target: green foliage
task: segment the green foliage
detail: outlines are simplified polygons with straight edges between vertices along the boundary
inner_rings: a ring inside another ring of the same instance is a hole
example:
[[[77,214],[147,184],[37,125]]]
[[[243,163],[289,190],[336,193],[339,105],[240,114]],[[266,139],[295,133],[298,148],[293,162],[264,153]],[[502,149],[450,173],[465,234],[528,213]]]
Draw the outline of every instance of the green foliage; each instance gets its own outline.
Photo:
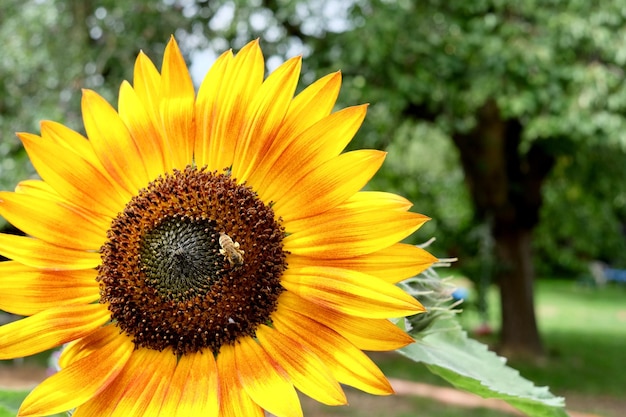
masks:
[[[444,2],[433,0],[419,2],[372,0],[357,3],[351,19],[363,23],[354,30],[336,35],[331,41],[335,44],[327,50],[328,61],[345,69],[350,74],[357,73],[368,81],[364,93],[391,103],[399,116],[407,116],[406,109],[411,106],[422,106],[450,131],[463,131],[473,126],[475,111],[490,98],[495,98],[505,118],[524,119],[527,139],[576,136],[577,140],[591,141],[593,135],[624,143],[622,112],[626,103],[621,77],[626,48],[623,7],[619,1],[605,2],[601,8],[587,2],[547,2],[538,8],[535,1],[514,1]]]
[[[626,268],[626,190],[620,185],[626,177],[626,155],[606,146],[589,147],[586,155],[564,156],[560,158],[544,189],[544,197],[545,201],[542,213],[542,220],[536,230],[534,244],[537,255],[537,263],[540,273],[567,276],[589,275],[589,262],[596,260],[607,262],[618,268]]]
[[[122,79],[132,80],[132,67],[140,48],[158,62],[170,35],[175,33],[177,28],[188,27],[191,34],[192,21],[183,15],[181,7],[160,2],[144,1],[122,2],[111,0],[96,3],[91,1],[71,1],[5,0],[0,15],[0,43],[2,47],[2,59],[0,63],[0,190],[13,189],[18,181],[35,175],[14,132],[23,131],[38,133],[40,120],[56,120],[81,132],[82,128],[80,109],[81,88],[95,89],[112,103]],[[186,41],[183,30],[181,42],[201,46],[199,42]]]
[[[468,240],[465,234],[473,219],[473,214],[466,187],[463,182],[463,174],[458,161],[458,154],[447,137],[434,125],[405,121],[398,129],[392,141],[385,149],[388,153],[385,163],[379,172],[368,185],[373,189],[394,192],[407,197],[415,203],[414,210],[428,215],[431,219],[413,238],[415,243],[420,243],[431,237],[438,238],[433,247],[434,253],[447,254],[461,242]]]

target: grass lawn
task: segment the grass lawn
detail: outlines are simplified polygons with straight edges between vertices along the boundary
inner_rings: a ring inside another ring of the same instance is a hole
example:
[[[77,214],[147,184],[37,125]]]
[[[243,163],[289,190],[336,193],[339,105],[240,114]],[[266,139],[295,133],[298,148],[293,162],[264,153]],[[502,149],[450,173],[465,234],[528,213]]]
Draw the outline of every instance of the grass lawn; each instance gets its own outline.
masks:
[[[536,363],[512,362],[512,366],[520,370],[522,374],[539,385],[549,385],[555,392],[572,391],[588,394],[598,394],[623,396],[626,391],[626,374],[624,370],[626,366],[626,286],[610,286],[598,288],[566,280],[541,280],[537,282],[536,305],[540,331],[548,353],[547,360]],[[489,320],[492,328],[498,328],[499,306],[497,292],[494,288],[489,294],[490,308]],[[477,313],[469,308],[462,315],[460,319],[467,329],[473,329],[479,322]]]

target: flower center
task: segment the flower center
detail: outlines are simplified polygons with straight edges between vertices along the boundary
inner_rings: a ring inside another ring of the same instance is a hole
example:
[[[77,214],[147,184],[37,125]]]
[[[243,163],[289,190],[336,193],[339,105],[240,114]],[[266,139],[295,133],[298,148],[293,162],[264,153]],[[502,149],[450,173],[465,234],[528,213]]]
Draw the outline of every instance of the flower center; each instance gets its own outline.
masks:
[[[102,265],[98,268],[101,302],[108,304],[113,322],[133,338],[136,346],[160,350],[170,348],[178,355],[210,349],[215,355],[223,344],[233,344],[240,336],[253,336],[258,325],[269,321],[281,291],[280,278],[286,267],[286,254],[282,248],[284,231],[271,208],[262,202],[250,187],[239,185],[228,176],[190,167],[182,171],[175,171],[152,182],[127,204],[123,212],[115,218],[107,234],[107,240],[101,249]]]

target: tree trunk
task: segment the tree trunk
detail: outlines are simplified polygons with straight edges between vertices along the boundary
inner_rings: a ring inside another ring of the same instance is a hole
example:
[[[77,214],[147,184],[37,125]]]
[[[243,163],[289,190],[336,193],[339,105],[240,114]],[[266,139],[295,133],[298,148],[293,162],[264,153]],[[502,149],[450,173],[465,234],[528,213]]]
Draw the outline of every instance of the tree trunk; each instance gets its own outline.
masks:
[[[499,262],[498,268],[501,308],[501,318],[500,353],[508,357],[529,357],[542,355],[543,348],[538,331],[534,308],[534,271],[531,253],[531,232],[526,230],[519,230],[498,236],[494,236],[496,255]]]
[[[509,356],[543,355],[543,350],[535,316],[533,289],[534,273],[531,250],[532,231],[538,221],[541,204],[541,187],[554,162],[554,158],[541,147],[541,142],[535,141],[524,155],[520,151],[523,127],[518,120],[503,120],[495,101],[488,101],[478,112],[476,125],[470,132],[453,134],[453,139],[459,151],[467,183],[478,220],[492,224],[491,232],[495,243],[496,279],[500,287],[502,309],[501,350]]]

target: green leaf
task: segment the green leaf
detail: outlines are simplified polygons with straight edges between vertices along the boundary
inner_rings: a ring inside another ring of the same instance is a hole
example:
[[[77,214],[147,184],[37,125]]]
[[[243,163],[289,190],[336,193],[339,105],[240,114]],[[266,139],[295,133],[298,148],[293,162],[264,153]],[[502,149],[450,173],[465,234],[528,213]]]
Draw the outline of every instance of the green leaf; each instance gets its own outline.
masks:
[[[469,338],[453,317],[435,321],[430,329],[424,333],[411,335],[416,338],[416,342],[400,350],[402,354],[415,361],[422,362],[434,373],[445,379],[456,387],[473,393],[485,398],[493,398],[502,399],[532,417],[562,417],[567,415],[564,409],[564,398],[552,396],[547,387],[538,387],[528,380],[522,377],[519,372],[507,366],[505,359],[488,350],[486,345]]]

